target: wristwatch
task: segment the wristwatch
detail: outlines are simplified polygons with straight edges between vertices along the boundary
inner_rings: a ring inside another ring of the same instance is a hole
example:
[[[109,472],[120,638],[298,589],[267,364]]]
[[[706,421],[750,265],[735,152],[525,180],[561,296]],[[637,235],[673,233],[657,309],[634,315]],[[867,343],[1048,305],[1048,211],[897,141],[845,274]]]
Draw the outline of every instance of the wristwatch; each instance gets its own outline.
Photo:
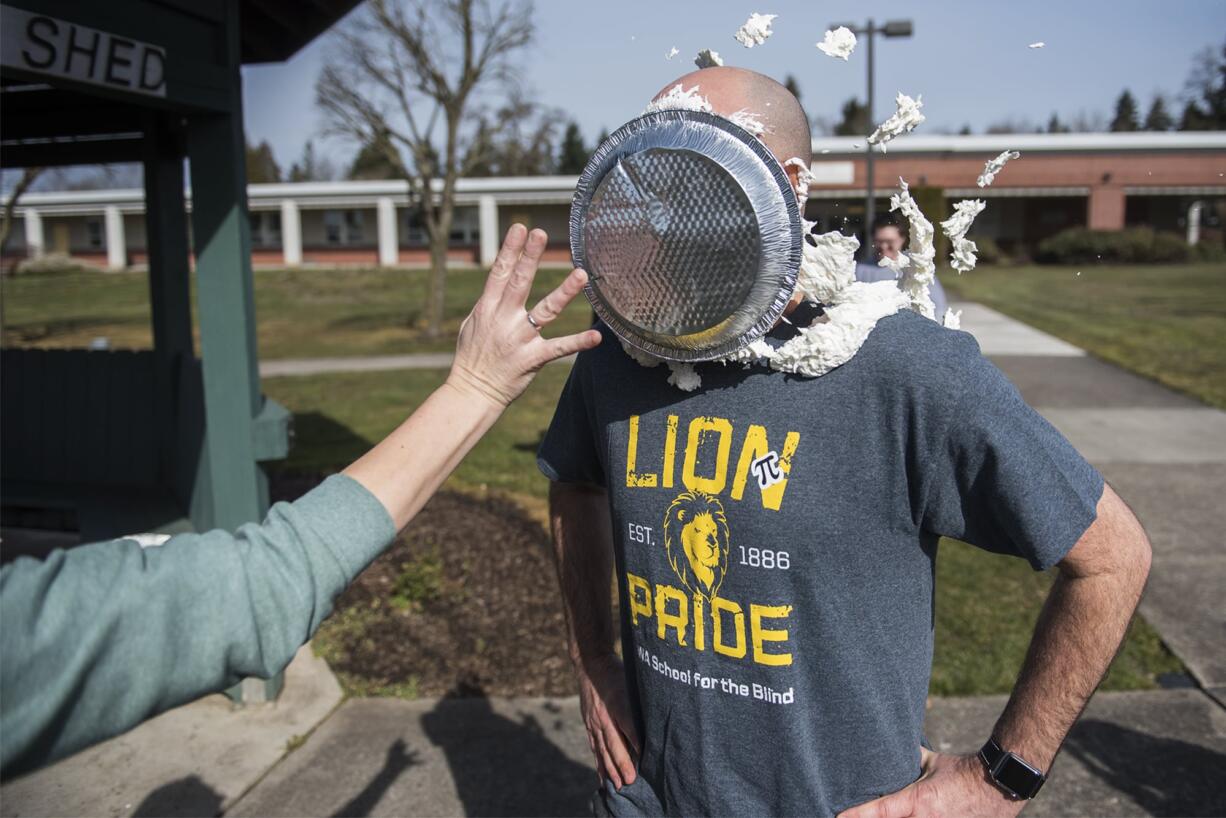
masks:
[[[989,778],[1002,790],[1013,798],[1020,800],[1032,799],[1036,796],[1046,779],[1045,774],[1011,752],[1004,750],[994,738],[989,738],[978,753],[978,757],[986,767]]]

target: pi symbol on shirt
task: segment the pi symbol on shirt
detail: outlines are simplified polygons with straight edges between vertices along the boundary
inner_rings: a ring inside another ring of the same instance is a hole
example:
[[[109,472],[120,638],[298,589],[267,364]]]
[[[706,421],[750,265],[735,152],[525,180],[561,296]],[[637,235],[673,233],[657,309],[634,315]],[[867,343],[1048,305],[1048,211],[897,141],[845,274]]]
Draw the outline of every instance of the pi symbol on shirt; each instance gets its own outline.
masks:
[[[756,477],[759,488],[764,490],[784,479],[784,475],[779,467],[779,456],[774,450],[751,462],[751,468]]]

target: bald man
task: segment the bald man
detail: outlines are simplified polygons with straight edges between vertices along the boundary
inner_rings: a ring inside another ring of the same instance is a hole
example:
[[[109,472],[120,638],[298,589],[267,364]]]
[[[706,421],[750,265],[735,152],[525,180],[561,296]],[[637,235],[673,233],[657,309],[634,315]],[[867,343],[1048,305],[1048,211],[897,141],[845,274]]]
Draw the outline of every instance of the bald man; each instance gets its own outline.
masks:
[[[629,358],[607,328],[597,324],[606,342],[578,356],[539,452],[539,467],[551,479],[550,517],[581,707],[601,782],[592,809],[610,815],[1013,815],[1036,792],[1065,735],[1101,678],[1121,640],[1148,573],[1149,545],[1134,517],[1101,478],[980,353],[972,337],[910,312],[882,318],[854,358],[821,378],[796,377],[763,368],[700,364],[701,388],[685,393],[667,383],[664,368],[644,368]],[[940,535],[1025,559],[1037,570],[1060,569],[1012,696],[979,757],[932,753],[921,745],[933,645],[934,561]],[[798,102],[777,82],[749,71],[713,67],[674,81],[695,88],[724,117],[746,109],[766,125],[762,139],[778,159],[809,158],[808,122]],[[621,652],[616,653],[609,587],[616,570]],[[793,299],[791,324],[820,320],[820,312]],[[784,322],[766,336],[777,346],[796,331]]]

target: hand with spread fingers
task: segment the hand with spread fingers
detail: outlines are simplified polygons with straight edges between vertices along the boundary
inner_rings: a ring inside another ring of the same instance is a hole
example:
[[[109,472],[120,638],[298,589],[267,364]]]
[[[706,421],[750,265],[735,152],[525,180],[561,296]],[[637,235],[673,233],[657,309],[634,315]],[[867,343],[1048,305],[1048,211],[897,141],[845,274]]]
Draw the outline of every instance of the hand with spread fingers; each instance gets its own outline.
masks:
[[[535,229],[530,232],[522,225],[514,224],[508,232],[489,275],[481,297],[461,326],[456,355],[448,381],[451,386],[504,408],[523,392],[536,372],[548,362],[596,346],[600,341],[600,333],[594,330],[555,338],[544,338],[542,332],[587,283],[587,274],[577,268],[555,289],[526,311],[526,302],[549,237],[543,230]]]
[[[640,750],[636,731],[631,716],[622,662],[616,655],[611,655],[590,661],[578,673],[581,709],[591,749],[595,757],[600,782],[609,781],[618,789],[635,781],[636,765]]]
[[[936,818],[940,816],[964,816],[968,818],[1014,818],[1028,801],[1012,799],[991,782],[982,763],[977,757],[937,753],[921,747],[921,775],[915,782],[896,792],[859,805],[841,813],[837,818]]]

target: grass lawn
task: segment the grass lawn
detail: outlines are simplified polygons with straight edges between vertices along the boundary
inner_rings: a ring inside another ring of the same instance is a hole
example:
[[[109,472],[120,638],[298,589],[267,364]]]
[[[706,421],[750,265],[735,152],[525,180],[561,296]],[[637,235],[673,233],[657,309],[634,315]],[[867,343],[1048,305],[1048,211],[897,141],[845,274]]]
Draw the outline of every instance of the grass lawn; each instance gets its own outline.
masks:
[[[452,350],[459,325],[481,291],[486,272],[473,268],[456,268],[449,274],[443,337],[429,342],[422,336],[420,308],[425,299],[427,270],[305,268],[291,270],[259,270],[254,275],[260,357],[266,359],[391,354]],[[146,272],[102,273],[92,271],[3,278],[3,346],[86,347],[95,337],[107,337],[114,349],[148,348],[152,345]],[[577,301],[557,321],[559,331],[577,331],[586,327],[591,315],[584,299]],[[568,270],[548,267],[539,271],[534,289],[534,300],[561,281]]]
[[[952,297],[979,302],[1088,350],[1092,354],[1198,398],[1211,405],[1226,409],[1226,266],[1206,265],[1047,267],[982,267],[961,276],[946,271],[940,279]]]
[[[1024,656],[1027,642],[1052,575],[1035,573],[1026,563],[989,554],[951,540],[941,545],[938,560],[936,645],[932,689],[938,695],[960,695],[1008,691]],[[265,380],[265,391],[296,413],[297,445],[283,468],[303,471],[334,470],[344,465],[400,422],[445,377],[443,371],[411,371],[392,373],[359,373]],[[510,495],[537,519],[543,521],[547,481],[536,471],[534,453],[566,377],[567,367],[556,364],[547,368],[458,468],[448,485],[461,491],[482,493],[486,488]],[[1138,618],[1105,684],[1108,689],[1152,688],[1159,673],[1180,671],[1181,663],[1164,648],[1152,628]]]

